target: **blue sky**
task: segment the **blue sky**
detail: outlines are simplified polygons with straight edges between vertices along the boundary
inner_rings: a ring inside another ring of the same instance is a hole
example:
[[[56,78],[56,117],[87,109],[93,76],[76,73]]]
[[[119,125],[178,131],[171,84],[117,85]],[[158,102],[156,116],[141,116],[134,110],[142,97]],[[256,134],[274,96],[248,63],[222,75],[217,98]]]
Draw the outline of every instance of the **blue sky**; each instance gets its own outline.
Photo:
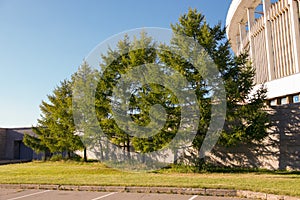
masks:
[[[148,1],[144,0],[91,0],[87,1],[81,0],[43,0],[0,0],[0,90],[1,94],[0,101],[0,127],[8,128],[13,127],[26,127],[35,125],[40,113],[39,106],[42,100],[46,100],[48,96],[61,80],[68,79],[76,71],[83,60],[95,46],[112,35],[131,29],[145,27],[154,27],[169,28],[171,23],[176,23],[180,15],[186,13],[189,7],[196,8],[204,14],[209,24],[217,24],[220,20],[224,26],[227,13],[231,0],[155,0]]]

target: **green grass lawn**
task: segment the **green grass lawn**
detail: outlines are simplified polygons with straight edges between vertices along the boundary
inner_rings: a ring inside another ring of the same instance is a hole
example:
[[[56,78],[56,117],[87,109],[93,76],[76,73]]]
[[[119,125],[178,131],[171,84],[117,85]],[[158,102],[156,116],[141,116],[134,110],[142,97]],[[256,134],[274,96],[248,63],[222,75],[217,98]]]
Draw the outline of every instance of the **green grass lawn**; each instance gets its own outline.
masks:
[[[85,163],[81,162],[67,161],[61,161],[57,162],[37,162],[18,164],[4,165],[0,166],[0,183],[21,184],[19,183],[46,184],[77,185],[96,185],[119,186],[159,186],[182,187],[215,188],[236,189],[247,190],[277,194],[296,196],[300,196],[300,174],[286,173],[262,173],[257,172],[243,173],[179,173],[172,170],[162,170],[155,172],[123,172],[109,168],[100,163],[94,162]]]

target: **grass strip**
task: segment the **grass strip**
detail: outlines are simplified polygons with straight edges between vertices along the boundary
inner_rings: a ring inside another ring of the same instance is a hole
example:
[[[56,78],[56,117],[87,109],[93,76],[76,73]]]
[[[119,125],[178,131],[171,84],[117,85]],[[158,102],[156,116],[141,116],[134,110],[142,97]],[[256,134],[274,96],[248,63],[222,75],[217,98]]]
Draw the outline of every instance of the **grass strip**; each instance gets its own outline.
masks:
[[[270,193],[274,194],[296,196],[300,197],[300,173],[272,173],[268,172],[226,173],[179,173],[171,169],[165,170],[161,170],[154,172],[125,172],[109,168],[102,164],[97,162],[90,162],[58,161],[56,162],[35,162],[18,164],[4,165],[0,166],[0,183],[9,184],[49,184],[72,185],[94,185],[117,186],[153,186],[176,187],[208,188],[250,190],[250,191]]]

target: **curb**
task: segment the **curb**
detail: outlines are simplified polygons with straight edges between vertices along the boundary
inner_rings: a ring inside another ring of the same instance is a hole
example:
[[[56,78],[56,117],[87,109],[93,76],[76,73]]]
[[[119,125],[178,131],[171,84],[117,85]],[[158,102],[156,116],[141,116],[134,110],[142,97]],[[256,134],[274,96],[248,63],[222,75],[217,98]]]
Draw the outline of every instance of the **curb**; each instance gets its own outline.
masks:
[[[218,189],[196,188],[187,188],[165,187],[145,187],[109,186],[87,186],[65,185],[54,185],[32,184],[0,184],[0,188],[9,189],[32,189],[55,190],[80,191],[110,192],[118,192],[141,193],[154,193],[177,194],[188,195],[211,196],[219,196],[236,197],[240,197],[252,199],[275,200],[300,200],[300,197],[293,197],[281,195],[276,195],[258,192],[246,191],[242,190],[224,189]]]

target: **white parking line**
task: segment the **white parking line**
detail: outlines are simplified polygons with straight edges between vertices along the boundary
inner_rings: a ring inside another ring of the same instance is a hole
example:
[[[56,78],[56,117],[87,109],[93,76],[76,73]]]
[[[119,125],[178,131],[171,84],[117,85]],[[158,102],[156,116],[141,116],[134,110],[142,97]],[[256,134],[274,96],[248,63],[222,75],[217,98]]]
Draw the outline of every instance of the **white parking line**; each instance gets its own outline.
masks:
[[[192,200],[198,197],[198,195],[195,195],[188,200]]]
[[[44,191],[38,192],[26,195],[13,198],[12,198],[6,200],[14,200],[24,198],[31,196],[32,196],[44,193],[52,191],[53,190],[46,190]]]
[[[102,196],[92,199],[92,200],[96,200],[104,198],[112,195],[118,193],[116,192],[112,192],[114,193],[110,193],[106,195]]]

